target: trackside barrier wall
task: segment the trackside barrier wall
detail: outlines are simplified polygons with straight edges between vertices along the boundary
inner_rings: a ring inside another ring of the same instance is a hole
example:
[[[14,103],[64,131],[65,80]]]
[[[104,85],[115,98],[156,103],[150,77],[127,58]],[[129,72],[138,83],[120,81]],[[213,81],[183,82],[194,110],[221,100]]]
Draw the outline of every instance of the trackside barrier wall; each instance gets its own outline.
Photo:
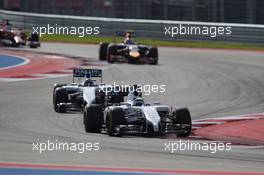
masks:
[[[129,30],[134,31],[137,35],[137,37],[141,37],[154,38],[163,40],[182,41],[214,41],[214,40],[226,42],[252,43],[257,44],[264,44],[264,25],[239,24],[231,23],[213,23],[199,22],[177,21],[155,20],[131,19],[108,18],[86,17],[77,16],[57,15],[53,15],[32,13],[16,12],[12,11],[0,10],[0,20],[5,19],[9,19],[14,26],[28,30],[33,32],[33,26],[47,26],[47,24],[53,25],[57,24],[59,26],[85,26],[83,27],[90,26],[94,27],[96,26],[100,27],[100,36],[111,36],[117,31],[124,31]],[[170,27],[179,26],[180,24],[184,25],[197,26],[209,26],[225,26],[223,27],[232,26],[232,35],[219,36],[214,38],[208,36],[196,35],[184,35],[172,37],[165,35],[165,27]]]

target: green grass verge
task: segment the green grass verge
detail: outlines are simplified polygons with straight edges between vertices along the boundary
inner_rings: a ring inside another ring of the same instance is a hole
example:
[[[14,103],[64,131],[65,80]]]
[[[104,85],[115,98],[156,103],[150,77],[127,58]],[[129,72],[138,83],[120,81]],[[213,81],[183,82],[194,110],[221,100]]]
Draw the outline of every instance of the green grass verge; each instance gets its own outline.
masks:
[[[252,50],[264,50],[264,45],[245,44],[241,43],[232,43],[226,42],[210,41],[212,42],[202,41],[167,41],[155,39],[143,38],[137,38],[138,43],[149,45],[164,46],[179,47],[200,48],[212,48],[231,49]],[[44,35],[41,37],[41,41],[48,42],[55,42],[74,43],[93,44],[97,44],[101,42],[113,42],[113,37],[92,36],[86,37],[80,37],[73,35]],[[121,42],[123,38],[121,37],[117,37],[115,42]]]

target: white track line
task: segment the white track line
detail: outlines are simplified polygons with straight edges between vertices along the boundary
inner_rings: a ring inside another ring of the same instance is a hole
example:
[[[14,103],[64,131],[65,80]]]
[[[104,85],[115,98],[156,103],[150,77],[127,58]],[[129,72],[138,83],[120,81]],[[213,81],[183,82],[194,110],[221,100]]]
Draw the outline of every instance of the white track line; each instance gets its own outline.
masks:
[[[234,116],[224,117],[212,118],[198,119],[193,121],[198,123],[205,122],[206,124],[206,121],[211,120],[211,122],[214,122],[214,120],[224,120],[228,121],[233,120],[238,120],[253,119],[259,119],[264,118],[264,113],[255,113],[251,114],[246,114]]]

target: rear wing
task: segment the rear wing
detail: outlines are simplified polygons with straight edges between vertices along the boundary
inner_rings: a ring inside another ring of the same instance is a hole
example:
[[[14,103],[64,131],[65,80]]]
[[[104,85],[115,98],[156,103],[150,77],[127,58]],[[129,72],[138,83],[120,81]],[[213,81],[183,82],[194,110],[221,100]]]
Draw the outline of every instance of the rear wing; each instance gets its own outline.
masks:
[[[94,78],[98,78],[98,76],[101,80],[102,83],[102,70],[100,69],[92,69],[78,68],[74,68],[73,71],[73,81],[74,83],[74,78],[77,77],[81,77]]]
[[[130,33],[131,35],[135,37],[136,35],[137,34],[133,31],[115,31],[115,36],[125,36],[126,33]]]

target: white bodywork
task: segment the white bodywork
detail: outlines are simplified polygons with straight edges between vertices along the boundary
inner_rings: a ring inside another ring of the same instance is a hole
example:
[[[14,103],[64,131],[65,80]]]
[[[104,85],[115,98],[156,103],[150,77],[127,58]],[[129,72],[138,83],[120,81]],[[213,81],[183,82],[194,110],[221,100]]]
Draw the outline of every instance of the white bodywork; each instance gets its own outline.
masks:
[[[92,103],[95,99],[95,93],[96,87],[83,87],[83,98],[87,103],[87,105],[93,104]]]
[[[150,106],[145,105],[144,100],[141,98],[137,96],[135,96],[133,92],[130,92],[128,95],[127,101],[125,102],[120,106],[119,107],[123,108],[125,111],[129,109],[129,108],[133,109],[134,108],[135,110],[140,108],[144,115],[143,117],[145,117],[148,122],[152,123],[154,132],[159,132],[160,128],[159,126],[161,119],[159,114],[158,111],[162,111],[169,112],[169,107],[165,105],[160,105],[156,104],[155,106]],[[138,100],[138,102],[142,102],[142,105],[138,106],[134,106]],[[109,107],[112,108],[116,108],[114,107]]]
[[[153,128],[154,132],[159,132],[159,129],[160,117],[156,109],[157,108],[155,108],[151,106],[144,106],[142,107],[141,107],[147,120],[153,124]]]
[[[159,126],[161,120],[156,108],[157,107],[151,106],[136,106],[124,105],[120,105],[122,106],[118,106],[118,108],[123,108],[124,110],[125,111],[129,109],[129,108],[133,110],[133,107],[136,111],[136,109],[140,109],[143,113],[144,114],[143,118],[144,116],[148,122],[152,123],[154,132],[159,132],[160,129]],[[111,109],[115,108],[115,106],[110,106],[112,107],[108,107]]]
[[[71,90],[77,89],[83,94],[83,98],[87,103],[87,105],[93,104],[92,103],[95,99],[95,91],[97,87],[85,87],[74,84],[71,84],[73,85],[68,85],[63,87],[66,88],[70,90],[73,89]]]

